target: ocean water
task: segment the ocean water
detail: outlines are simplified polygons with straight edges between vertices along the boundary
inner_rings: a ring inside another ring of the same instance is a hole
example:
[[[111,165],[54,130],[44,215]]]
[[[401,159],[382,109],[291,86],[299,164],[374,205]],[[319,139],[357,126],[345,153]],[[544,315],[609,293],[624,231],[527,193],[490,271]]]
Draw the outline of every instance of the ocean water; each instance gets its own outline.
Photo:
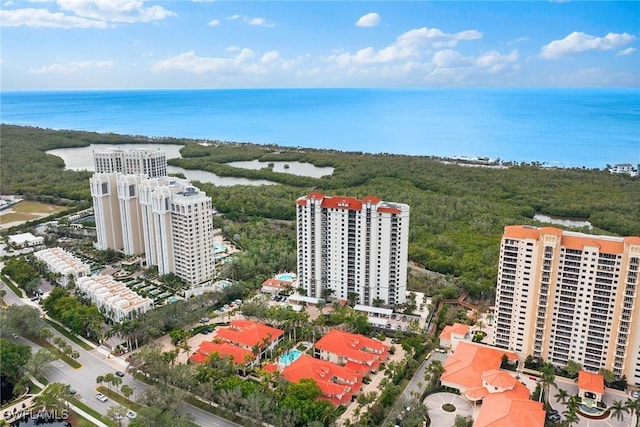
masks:
[[[451,157],[486,157],[520,162],[538,161],[550,166],[603,168],[607,164],[640,163],[640,89],[246,89],[212,90],[146,90],[1,92],[1,123],[27,125],[57,129],[69,129],[160,137],[176,137],[276,144],[285,146],[353,151]]]

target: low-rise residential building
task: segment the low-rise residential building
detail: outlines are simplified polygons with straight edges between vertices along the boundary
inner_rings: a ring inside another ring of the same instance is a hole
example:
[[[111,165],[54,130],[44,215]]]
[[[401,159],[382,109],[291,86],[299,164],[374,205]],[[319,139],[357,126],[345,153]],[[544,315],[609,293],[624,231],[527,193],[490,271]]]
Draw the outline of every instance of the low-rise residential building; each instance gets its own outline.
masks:
[[[354,396],[358,394],[362,387],[362,374],[351,369],[328,361],[317,359],[308,355],[304,354],[299,357],[282,371],[281,376],[291,382],[298,382],[303,379],[311,379],[317,384],[321,391],[323,399],[329,401],[335,406],[342,404],[348,404]]]
[[[289,293],[292,289],[292,282],[288,281],[280,280],[276,278],[270,278],[265,280],[262,284],[261,291],[262,293],[271,294],[277,294],[281,292],[285,293]]]
[[[639,171],[639,170],[635,168],[632,164],[628,163],[622,163],[620,164],[616,164],[609,169],[610,173],[615,174],[626,174],[632,176],[637,176]]]
[[[112,276],[102,275],[94,275],[79,278],[76,283],[78,288],[93,302],[104,315],[117,322],[135,317],[148,311],[153,308],[153,302],[150,298],[143,297],[126,287],[124,283],[115,280]]]
[[[578,374],[578,396],[582,398],[584,403],[588,405],[590,403],[594,404],[597,402],[601,401],[605,390],[604,379],[603,375],[581,370]]]
[[[216,337],[220,339],[236,346],[250,351],[262,358],[268,351],[272,351],[281,340],[284,335],[284,331],[264,324],[247,320],[232,320],[229,327],[219,327],[216,332]]]
[[[59,282],[61,286],[66,287],[72,278],[77,283],[78,279],[91,275],[91,270],[89,265],[82,262],[79,258],[59,247],[54,247],[35,252],[34,255],[37,259],[45,263],[49,271],[54,273],[59,274]]]
[[[452,325],[446,325],[440,335],[440,346],[454,351],[457,347],[459,341],[471,341],[470,326],[465,324],[457,323],[457,322]]]
[[[388,359],[390,347],[377,340],[358,334],[349,333],[335,329],[333,329],[314,344],[314,356],[319,359],[326,360],[351,369],[357,372],[364,374],[377,371],[380,365]]]
[[[201,343],[199,347],[189,359],[191,361],[198,364],[205,363],[213,354],[217,354],[221,358],[229,358],[234,364],[244,366],[252,363],[257,359],[253,352],[244,348],[226,342],[216,341],[206,341]]]
[[[458,389],[463,396],[474,403],[483,402],[473,426],[488,427],[496,426],[507,427],[543,427],[545,419],[545,413],[542,403],[529,400],[529,390],[509,372],[500,370],[501,363],[505,355],[509,361],[517,361],[517,354],[513,352],[460,340],[454,353],[449,356],[444,366],[444,372],[441,377],[441,385]]]
[[[42,245],[44,242],[44,237],[40,236],[35,236],[31,233],[26,232],[28,233],[24,233],[13,235],[8,236],[9,243],[14,245],[19,248],[36,247]]]

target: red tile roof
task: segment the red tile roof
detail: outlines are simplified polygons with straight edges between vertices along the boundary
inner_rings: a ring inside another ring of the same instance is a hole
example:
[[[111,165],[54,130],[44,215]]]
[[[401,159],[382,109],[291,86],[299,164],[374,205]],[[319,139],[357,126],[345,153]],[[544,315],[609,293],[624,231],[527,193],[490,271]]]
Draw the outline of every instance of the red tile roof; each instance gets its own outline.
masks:
[[[232,320],[230,326],[218,328],[216,336],[226,341],[252,348],[256,346],[261,347],[266,343],[270,344],[278,339],[284,334],[283,330],[275,328],[259,323],[247,320]]]
[[[352,395],[358,392],[362,386],[361,375],[347,367],[343,367],[333,363],[314,358],[304,353],[291,364],[285,367],[281,374],[287,381],[294,382],[298,382],[302,379],[306,378],[311,379],[319,386],[323,396],[334,404],[343,403],[350,401]]]
[[[278,369],[277,365],[274,363],[269,363],[262,367],[263,370],[267,372],[273,373],[277,371]]]
[[[461,341],[454,353],[450,355],[444,365],[445,370],[441,377],[441,380],[459,385],[464,389],[469,388],[482,387],[482,375],[487,371],[499,369],[502,360],[502,356],[506,354],[509,360],[517,360],[517,355],[510,351],[481,345],[465,341]]]
[[[274,278],[270,278],[265,280],[262,284],[262,286],[267,286],[271,287],[284,288],[291,285],[292,281],[285,281]]]
[[[196,363],[203,363],[213,354],[218,354],[221,358],[228,357],[232,359],[234,363],[243,365],[255,359],[255,355],[250,351],[225,342],[219,343],[206,341],[201,343],[198,349],[189,359]]]
[[[518,383],[524,390],[513,393],[509,392],[490,394],[485,397],[479,411],[478,416],[474,423],[474,427],[544,427],[545,413],[542,402],[528,400],[529,390],[518,382]]]
[[[507,372],[498,370],[491,370],[485,371],[482,375],[482,380],[490,386],[497,387],[501,389],[512,389],[516,384],[518,382],[515,377],[514,377]]]
[[[366,364],[372,367],[374,363],[386,360],[389,355],[389,349],[390,347],[377,340],[372,339],[362,335],[349,333],[335,329],[332,329],[323,337],[315,343],[314,347],[323,351],[347,358],[355,363]]]
[[[604,393],[604,378],[602,375],[589,372],[582,370],[578,374],[578,388],[582,390],[590,391],[595,393],[602,394]]]
[[[457,322],[452,325],[446,325],[440,335],[440,339],[450,339],[452,333],[457,335],[461,335],[463,336],[467,334],[470,330],[470,326],[465,324],[457,323]]]
[[[561,245],[570,249],[583,250],[585,246],[596,247],[603,253],[616,254],[624,252],[624,244],[640,244],[640,237],[628,237],[618,240],[611,240],[588,235],[581,236],[579,235],[567,235],[561,229],[554,227],[543,227],[539,228],[528,226],[516,225],[514,226],[506,226],[504,230],[504,237],[520,239],[528,238],[538,240],[542,234],[552,234],[561,236]]]

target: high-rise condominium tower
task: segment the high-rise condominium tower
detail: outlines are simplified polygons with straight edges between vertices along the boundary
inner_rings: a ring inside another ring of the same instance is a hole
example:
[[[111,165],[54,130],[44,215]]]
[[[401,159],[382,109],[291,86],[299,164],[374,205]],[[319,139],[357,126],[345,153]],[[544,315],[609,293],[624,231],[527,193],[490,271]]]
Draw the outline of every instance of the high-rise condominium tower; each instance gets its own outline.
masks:
[[[97,234],[96,248],[103,250],[112,249],[131,255],[145,253],[148,265],[157,265],[160,274],[173,273],[192,285],[203,283],[214,278],[213,231],[213,210],[210,198],[185,181],[156,174],[166,174],[166,161],[164,154],[135,149],[133,153],[121,150],[94,152],[97,171],[99,161],[107,172],[95,173],[90,180]],[[143,172],[126,174],[135,170]]]
[[[213,208],[210,198],[185,181],[165,177],[145,180],[141,186],[140,202],[142,207],[142,218],[145,232],[144,243],[147,265],[157,265],[160,274],[174,273],[190,284],[199,284],[212,279],[214,275],[213,228]]]
[[[522,357],[530,355],[563,367],[570,359],[579,363],[587,370],[593,372],[605,367],[620,376],[626,375],[629,383],[640,385],[640,305],[636,300],[638,296],[640,257],[640,237],[618,237],[600,236],[564,231],[553,227],[507,226],[503,234],[500,252],[495,313],[495,345],[515,351]]]
[[[361,304],[371,305],[378,301],[388,305],[402,304],[406,301],[407,262],[409,218],[409,206],[405,204],[385,202],[375,197],[368,197],[361,200],[350,197],[329,197],[317,192],[297,199],[297,251],[299,284],[310,297],[323,298],[329,295],[334,298],[345,299],[351,297]]]
[[[108,173],[119,172],[126,175],[146,175],[151,178],[165,176],[167,175],[167,163],[165,153],[159,150],[143,149],[129,149],[112,148],[114,149],[94,150],[93,154],[94,158],[94,169],[95,173]]]

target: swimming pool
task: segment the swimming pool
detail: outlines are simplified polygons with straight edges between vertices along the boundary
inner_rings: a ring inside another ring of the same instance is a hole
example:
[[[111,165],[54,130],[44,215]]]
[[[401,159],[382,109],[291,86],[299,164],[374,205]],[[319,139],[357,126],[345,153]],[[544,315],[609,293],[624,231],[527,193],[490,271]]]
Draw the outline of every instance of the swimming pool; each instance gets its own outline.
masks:
[[[289,365],[299,358],[302,353],[300,350],[294,349],[293,349],[281,356],[278,360],[279,365],[287,366]]]
[[[295,278],[296,277],[292,274],[279,274],[281,275],[277,275],[276,278],[277,279],[281,281],[287,281],[292,282]]]
[[[225,252],[227,249],[228,248],[224,245],[218,244],[214,244],[214,252]]]

